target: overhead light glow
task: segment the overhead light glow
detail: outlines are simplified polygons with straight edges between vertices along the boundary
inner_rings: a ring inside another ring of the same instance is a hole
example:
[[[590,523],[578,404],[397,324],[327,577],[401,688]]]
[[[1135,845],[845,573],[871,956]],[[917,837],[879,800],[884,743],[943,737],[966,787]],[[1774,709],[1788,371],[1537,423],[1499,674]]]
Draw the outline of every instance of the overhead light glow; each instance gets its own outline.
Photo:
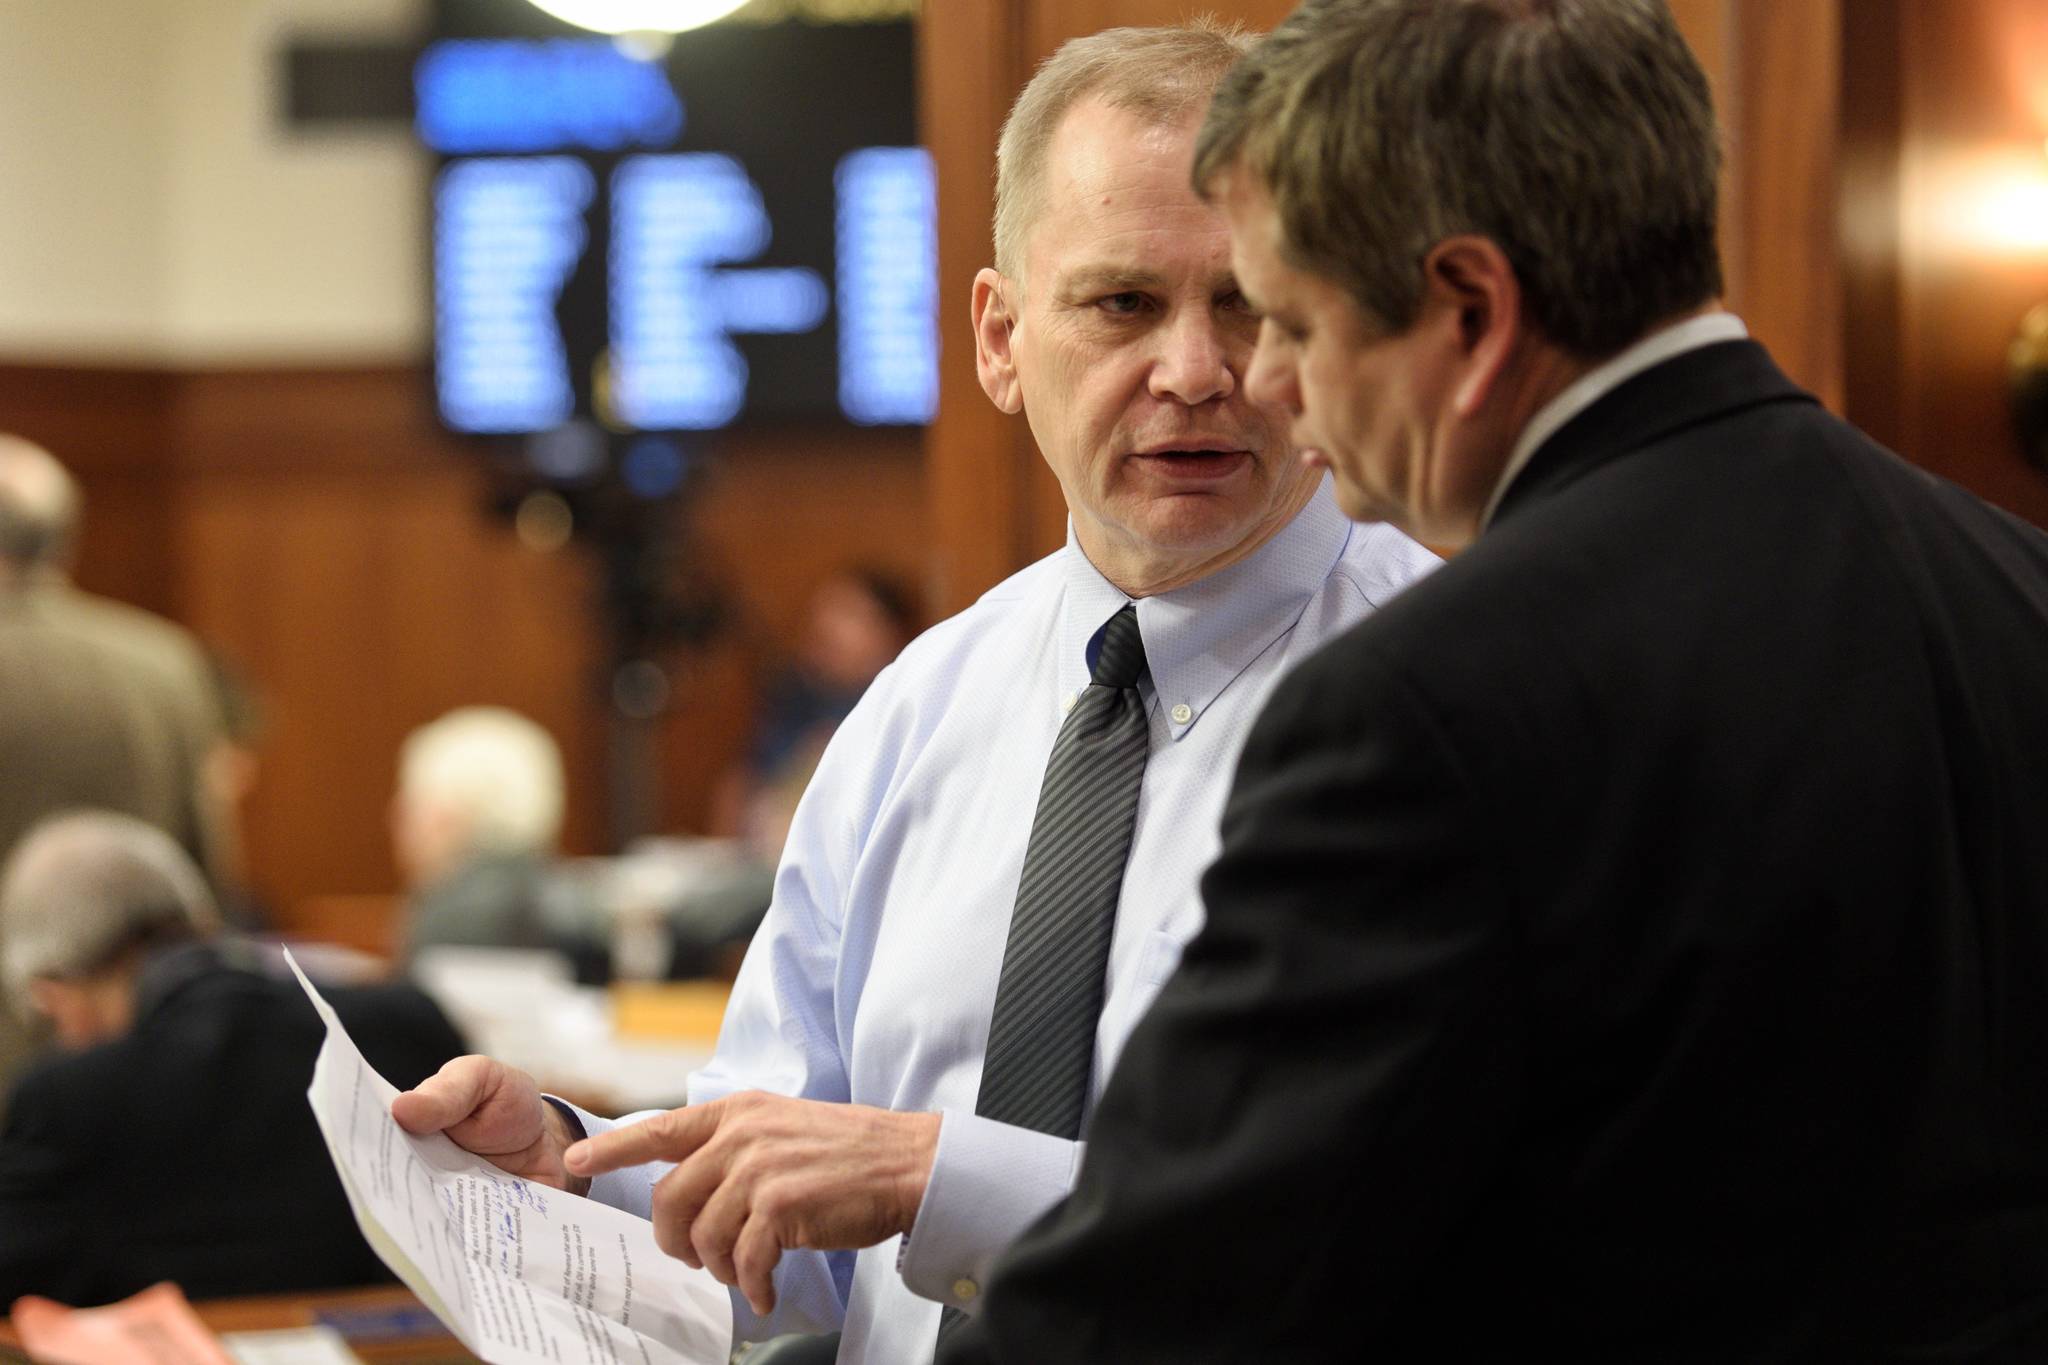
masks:
[[[1925,227],[1930,244],[1944,249],[1944,254],[1970,259],[2027,257],[2037,261],[2048,252],[2048,158],[2039,147],[1991,148],[1943,156],[1928,171]]]
[[[740,8],[746,0],[530,0],[537,8],[578,27],[609,34],[671,34],[693,29],[718,20]]]

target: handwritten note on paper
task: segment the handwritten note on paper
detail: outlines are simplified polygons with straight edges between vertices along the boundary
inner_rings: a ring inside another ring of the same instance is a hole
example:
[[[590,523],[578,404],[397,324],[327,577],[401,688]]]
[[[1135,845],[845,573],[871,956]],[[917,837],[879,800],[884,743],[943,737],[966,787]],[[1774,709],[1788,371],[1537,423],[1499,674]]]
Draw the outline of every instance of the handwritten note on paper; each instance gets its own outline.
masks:
[[[308,1096],[363,1234],[384,1260],[472,1351],[495,1365],[724,1365],[731,1351],[731,1299],[724,1285],[658,1250],[650,1224],[634,1215],[507,1174],[437,1134],[419,1138],[403,1131],[389,1115],[396,1090],[366,1063],[327,1002],[291,963],[328,1028]]]

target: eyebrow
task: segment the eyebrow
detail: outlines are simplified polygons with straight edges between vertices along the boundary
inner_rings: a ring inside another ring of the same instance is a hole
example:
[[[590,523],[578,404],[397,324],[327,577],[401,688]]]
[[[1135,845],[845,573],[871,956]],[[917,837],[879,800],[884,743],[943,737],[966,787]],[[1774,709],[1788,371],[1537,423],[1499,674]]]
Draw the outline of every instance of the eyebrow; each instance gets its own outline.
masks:
[[[1160,288],[1164,279],[1156,272],[1139,266],[1098,265],[1084,267],[1065,277],[1060,283],[1059,296],[1072,300],[1091,298],[1128,291],[1145,291]],[[1234,273],[1226,271],[1217,281],[1219,292],[1244,292]]]
[[[1154,288],[1159,285],[1161,278],[1157,273],[1140,267],[1102,265],[1081,268],[1061,281],[1061,293],[1069,297],[1083,297]]]

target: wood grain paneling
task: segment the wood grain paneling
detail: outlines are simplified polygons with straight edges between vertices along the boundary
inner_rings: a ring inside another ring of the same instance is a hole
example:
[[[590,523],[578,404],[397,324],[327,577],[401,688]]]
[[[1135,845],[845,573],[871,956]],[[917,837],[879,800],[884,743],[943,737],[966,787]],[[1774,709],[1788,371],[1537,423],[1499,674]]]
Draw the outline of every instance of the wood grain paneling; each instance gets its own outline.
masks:
[[[1021,419],[1004,416],[988,402],[978,383],[970,315],[971,286],[976,272],[990,262],[994,152],[1003,118],[1032,61],[1022,30],[1029,12],[1022,0],[964,0],[928,6],[919,24],[920,121],[934,162],[937,186],[941,381],[937,417],[926,433],[927,496],[931,510],[933,605],[943,615],[969,605],[983,591],[1032,557],[1035,541],[1028,528],[1029,488],[1037,458]]]
[[[1879,415],[1893,421],[1902,454],[2039,524],[2048,525],[2048,479],[2024,463],[2011,427],[2005,396],[2005,349],[2023,312],[2048,296],[2048,218],[2037,206],[2048,193],[2048,26],[2048,14],[2037,0],[1897,0],[1897,41],[1889,52],[1850,48],[1862,63],[1846,84],[1852,97],[1896,98],[1898,218],[1896,272],[1875,287],[1894,286],[1897,301],[1870,303],[1889,324],[1850,332],[1858,369],[1890,378],[1895,397]]]
[[[1842,306],[1837,170],[1843,17],[1839,0],[1734,0],[1728,86],[1720,96],[1722,120],[1730,142],[1723,238],[1729,302],[1787,373],[1839,413],[1843,403]]]
[[[9,431],[64,453],[67,464],[92,494],[76,566],[76,577],[91,588],[162,613],[176,606],[176,570],[173,541],[174,518],[165,514],[177,497],[171,469],[175,436],[171,419],[174,385],[168,375],[140,369],[111,367],[88,372],[60,366],[0,365],[0,431]]]

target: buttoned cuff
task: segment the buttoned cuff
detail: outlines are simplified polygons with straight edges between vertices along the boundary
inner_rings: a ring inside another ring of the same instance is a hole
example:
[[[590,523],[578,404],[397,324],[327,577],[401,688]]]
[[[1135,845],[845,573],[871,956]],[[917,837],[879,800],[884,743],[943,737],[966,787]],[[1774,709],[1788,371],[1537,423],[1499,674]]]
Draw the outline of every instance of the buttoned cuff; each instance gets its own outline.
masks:
[[[933,1167],[912,1231],[903,1244],[897,1266],[907,1287],[918,1295],[974,1313],[978,1311],[981,1291],[993,1261],[1036,1219],[1071,1190],[1085,1144],[946,1109],[942,1121]]]

